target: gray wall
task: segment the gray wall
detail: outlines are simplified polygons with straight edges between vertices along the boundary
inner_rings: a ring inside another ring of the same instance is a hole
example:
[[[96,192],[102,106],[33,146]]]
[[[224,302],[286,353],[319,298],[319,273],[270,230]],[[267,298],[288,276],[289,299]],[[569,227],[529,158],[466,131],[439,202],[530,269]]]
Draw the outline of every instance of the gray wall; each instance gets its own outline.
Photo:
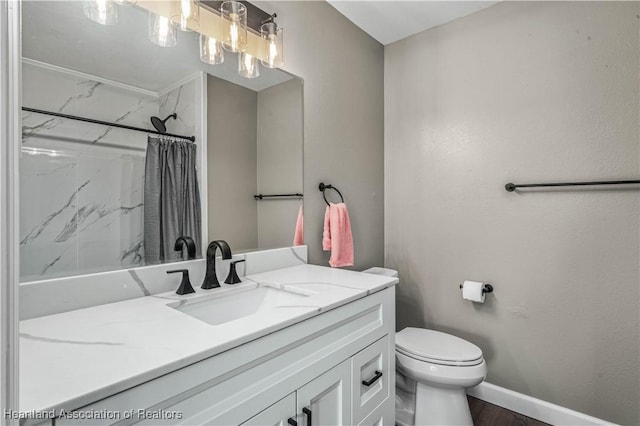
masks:
[[[325,205],[317,186],[321,181],[334,184],[342,191],[349,209],[354,239],[356,269],[383,264],[384,243],[383,144],[383,60],[384,50],[381,45],[350,22],[326,2],[308,1],[260,2],[260,7],[270,12],[277,12],[278,22],[285,30],[285,44],[284,69],[304,79],[304,186],[305,242],[309,247],[309,263],[327,265],[329,255],[321,250],[322,229]]]
[[[454,333],[481,346],[488,362],[488,382],[614,422],[639,425],[639,272],[640,206],[638,190],[568,190],[508,193],[503,188],[506,182],[596,180],[639,176],[639,2],[504,2],[480,12],[385,47],[385,264],[399,270],[398,326],[419,325]],[[496,289],[483,306],[462,300],[458,285],[465,279],[490,281]]]
[[[258,192],[264,194],[303,193],[303,85],[299,79],[293,79],[258,92],[257,101],[257,172]],[[257,202],[258,246],[262,249],[292,246],[297,217],[302,200],[295,198],[280,198],[278,199],[267,199]]]
[[[251,90],[212,76],[207,76],[207,100],[208,138],[207,152],[208,170],[208,226],[209,240],[224,239],[229,243],[234,252],[257,248],[257,212],[256,203],[253,197],[257,190],[256,166],[257,162],[256,146],[257,118],[257,93]]]

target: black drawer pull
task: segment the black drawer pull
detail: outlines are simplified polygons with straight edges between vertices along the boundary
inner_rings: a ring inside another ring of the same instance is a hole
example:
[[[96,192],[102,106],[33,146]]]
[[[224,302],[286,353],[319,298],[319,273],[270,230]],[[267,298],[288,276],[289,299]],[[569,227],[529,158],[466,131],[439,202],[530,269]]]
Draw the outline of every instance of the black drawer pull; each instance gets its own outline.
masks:
[[[375,373],[374,377],[367,381],[364,380],[360,383],[363,383],[361,384],[368,387],[370,386],[383,376],[383,373],[379,371],[376,370]]]
[[[298,425],[297,421],[292,418],[289,418],[288,420],[288,424],[292,426],[296,426]]]
[[[312,411],[308,408],[304,407],[302,410],[304,414],[308,416],[307,426],[312,426]]]

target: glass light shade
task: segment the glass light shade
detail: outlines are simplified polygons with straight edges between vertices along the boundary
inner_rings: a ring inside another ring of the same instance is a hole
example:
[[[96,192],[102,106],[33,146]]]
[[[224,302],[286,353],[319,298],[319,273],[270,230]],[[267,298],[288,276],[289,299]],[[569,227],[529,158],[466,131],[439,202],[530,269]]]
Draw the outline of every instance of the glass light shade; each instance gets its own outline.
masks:
[[[263,65],[269,68],[278,68],[282,66],[283,62],[283,29],[278,27],[273,21],[262,25],[261,28],[261,36],[264,40],[263,48],[266,50],[263,53],[263,60],[261,60]]]
[[[258,59],[247,53],[242,52],[238,54],[238,71],[240,76],[247,78],[254,78],[259,77],[260,73],[259,68],[259,63]]]
[[[171,18],[172,23],[174,24],[183,31],[199,30],[199,18],[200,4],[199,0],[178,0],[176,3],[177,9],[175,14]]]
[[[148,35],[151,42],[162,47],[174,47],[177,43],[177,31],[176,26],[171,23],[170,19],[153,13],[149,13]]]
[[[118,6],[113,0],[92,0],[90,1],[85,1],[83,7],[84,13],[90,20],[103,25],[114,25],[118,23]]]
[[[201,34],[200,35],[200,58],[202,62],[209,64],[220,64],[224,62],[224,51],[222,47],[221,43],[214,38]]]
[[[222,42],[224,49],[233,52],[242,52],[246,49],[247,41],[247,10],[244,5],[236,1],[224,1],[220,8],[222,23]]]

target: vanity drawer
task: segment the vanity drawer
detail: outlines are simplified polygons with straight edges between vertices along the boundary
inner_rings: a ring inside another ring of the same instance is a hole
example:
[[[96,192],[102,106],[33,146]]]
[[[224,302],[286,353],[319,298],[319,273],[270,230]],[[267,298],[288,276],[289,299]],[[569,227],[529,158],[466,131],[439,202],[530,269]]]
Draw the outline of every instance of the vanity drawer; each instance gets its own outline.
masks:
[[[389,355],[389,335],[386,335],[359,352],[352,357],[352,390],[353,424],[358,424],[370,414],[390,396],[390,381],[394,373],[392,364]]]

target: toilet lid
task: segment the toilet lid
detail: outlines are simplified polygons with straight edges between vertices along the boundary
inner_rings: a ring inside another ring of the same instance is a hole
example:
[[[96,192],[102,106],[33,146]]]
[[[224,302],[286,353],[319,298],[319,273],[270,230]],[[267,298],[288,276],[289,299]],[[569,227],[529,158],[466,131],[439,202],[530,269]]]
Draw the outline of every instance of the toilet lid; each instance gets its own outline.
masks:
[[[482,352],[480,348],[473,344],[460,338],[444,333],[426,329],[409,327],[404,329],[396,334],[396,348],[401,352],[410,357],[443,364],[474,365],[478,363],[482,357]]]

